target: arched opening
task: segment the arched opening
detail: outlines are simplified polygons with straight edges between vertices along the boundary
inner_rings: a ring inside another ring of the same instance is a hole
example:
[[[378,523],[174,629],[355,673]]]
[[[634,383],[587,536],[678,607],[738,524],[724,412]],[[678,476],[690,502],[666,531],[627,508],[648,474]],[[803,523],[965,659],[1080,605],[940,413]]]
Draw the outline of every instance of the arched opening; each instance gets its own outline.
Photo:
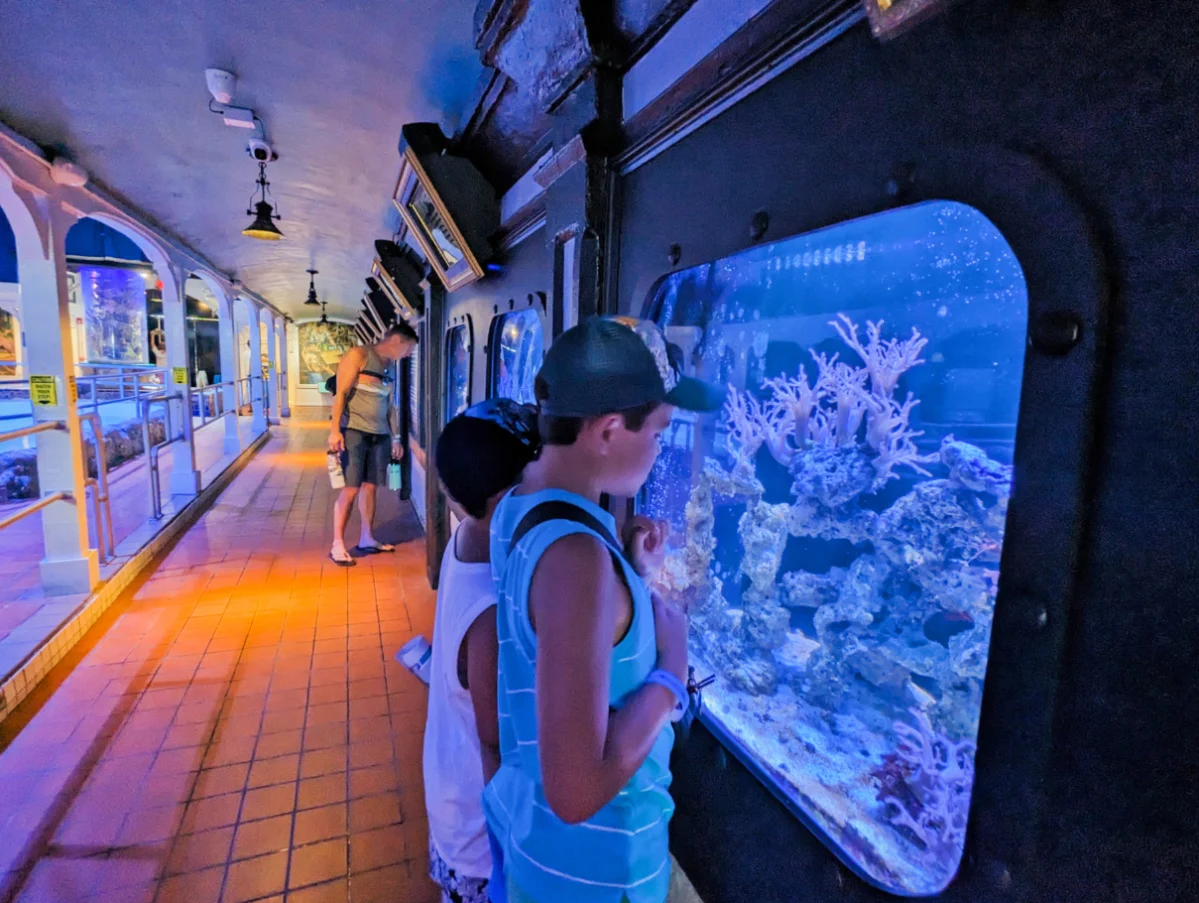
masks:
[[[0,379],[18,377],[21,359],[20,322],[20,288],[15,235],[4,211],[0,208]]]
[[[206,280],[195,274],[191,274],[185,284],[186,309],[185,314],[189,352],[188,356],[193,386],[211,385],[220,381],[222,376],[220,338],[221,299]]]

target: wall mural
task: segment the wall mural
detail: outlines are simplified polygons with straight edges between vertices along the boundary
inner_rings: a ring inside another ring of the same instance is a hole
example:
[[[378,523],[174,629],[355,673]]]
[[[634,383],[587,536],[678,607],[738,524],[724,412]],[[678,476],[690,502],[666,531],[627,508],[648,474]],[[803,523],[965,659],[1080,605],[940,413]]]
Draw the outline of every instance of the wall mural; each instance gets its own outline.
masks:
[[[4,362],[17,360],[18,334],[16,318],[8,311],[0,309],[0,376],[16,376],[16,366]]]
[[[358,344],[352,325],[341,323],[307,322],[298,324],[297,329],[300,364],[299,382],[303,385],[323,386],[327,379],[335,373],[338,362],[348,349]]]
[[[79,285],[85,316],[87,357],[89,361],[123,363],[146,363],[149,359],[146,292],[145,281],[138,271],[108,267],[79,267]]]

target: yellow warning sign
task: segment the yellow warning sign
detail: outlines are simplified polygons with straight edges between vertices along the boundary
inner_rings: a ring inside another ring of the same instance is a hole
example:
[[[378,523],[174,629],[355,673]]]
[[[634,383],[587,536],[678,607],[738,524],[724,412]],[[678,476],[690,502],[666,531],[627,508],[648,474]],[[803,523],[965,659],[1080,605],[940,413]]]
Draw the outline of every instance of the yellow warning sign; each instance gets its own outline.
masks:
[[[174,384],[184,386],[188,385],[188,372],[186,367],[174,367],[172,370]]]
[[[74,375],[67,375],[66,379],[68,404],[76,404],[78,400],[78,393],[76,379]]]
[[[58,405],[57,392],[57,383],[55,377],[47,375],[31,375],[29,380],[31,402],[35,405],[52,406]]]

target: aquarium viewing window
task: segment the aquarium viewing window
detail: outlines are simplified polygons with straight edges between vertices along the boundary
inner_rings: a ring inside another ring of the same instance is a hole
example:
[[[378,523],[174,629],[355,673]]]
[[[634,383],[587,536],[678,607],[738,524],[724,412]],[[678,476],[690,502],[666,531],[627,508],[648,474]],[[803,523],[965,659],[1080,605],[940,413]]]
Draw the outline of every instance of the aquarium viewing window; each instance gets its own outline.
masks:
[[[667,276],[653,290],[646,311],[684,351],[688,370],[730,387],[721,416],[677,415],[641,500],[642,511],[671,521],[675,538],[658,589],[690,603],[692,661],[700,677],[718,676],[704,696],[706,723],[847,863],[870,882],[899,895],[934,895],[952,881],[962,856],[972,786],[975,747],[1011,480],[1027,321],[1027,291],[1021,268],[1004,238],[980,212],[958,203],[933,202],[891,211],[761,247]]]
[[[496,319],[491,342],[491,397],[505,397],[527,404],[535,404],[534,381],[544,356],[544,336],[540,317],[535,309],[529,308],[502,315]]]
[[[421,347],[419,342],[413,348],[409,359],[411,369],[410,392],[410,411],[415,430],[415,440],[417,445],[423,445],[425,420],[424,397],[422,389],[424,383],[423,364],[421,357]]]
[[[447,422],[469,406],[471,382],[471,349],[469,324],[463,324],[451,328],[446,337],[446,373],[445,418]]]
[[[101,266],[78,266],[77,273],[85,320],[87,361],[96,362],[143,364],[149,362],[146,280],[139,270]]]

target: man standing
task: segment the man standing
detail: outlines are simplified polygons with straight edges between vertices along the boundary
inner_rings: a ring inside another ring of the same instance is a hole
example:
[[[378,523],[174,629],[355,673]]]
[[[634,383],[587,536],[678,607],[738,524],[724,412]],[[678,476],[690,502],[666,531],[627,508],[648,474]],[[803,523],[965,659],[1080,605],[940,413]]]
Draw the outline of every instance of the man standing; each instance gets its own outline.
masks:
[[[340,453],[346,486],[340,491],[334,507],[334,536],[330,556],[338,566],[351,567],[356,563],[345,545],[344,534],[354,502],[357,497],[361,521],[360,541],[354,551],[361,555],[394,551],[394,546],[377,542],[372,533],[377,486],[385,485],[388,465],[392,459],[401,457],[403,450],[399,436],[399,411],[394,401],[395,390],[387,371],[394,362],[409,357],[418,342],[417,334],[406,322],[396,321],[377,344],[354,347],[345,354],[338,365],[333,403],[329,450]]]

